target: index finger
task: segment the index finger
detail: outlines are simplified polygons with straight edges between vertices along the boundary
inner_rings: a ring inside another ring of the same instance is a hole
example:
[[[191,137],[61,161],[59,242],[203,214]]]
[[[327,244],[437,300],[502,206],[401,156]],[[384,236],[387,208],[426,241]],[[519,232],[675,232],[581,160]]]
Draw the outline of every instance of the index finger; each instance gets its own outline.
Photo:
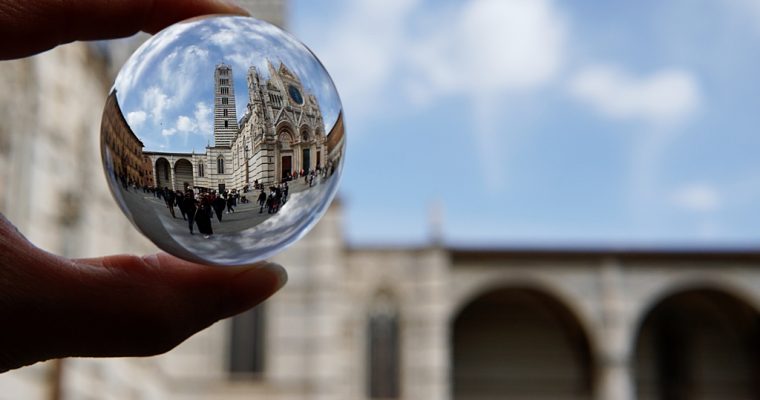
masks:
[[[28,56],[76,40],[108,39],[128,36],[140,31],[154,33],[171,24],[195,16],[207,14],[231,14],[248,15],[247,11],[226,0],[72,0],[68,1],[52,0],[0,0],[0,60]]]

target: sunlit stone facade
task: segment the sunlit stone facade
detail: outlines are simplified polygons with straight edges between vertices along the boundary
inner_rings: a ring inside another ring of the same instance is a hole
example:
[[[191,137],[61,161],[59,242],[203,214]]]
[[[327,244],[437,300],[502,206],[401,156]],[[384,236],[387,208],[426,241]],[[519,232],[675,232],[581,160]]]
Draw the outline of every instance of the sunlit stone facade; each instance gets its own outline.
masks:
[[[113,179],[120,182],[124,185],[135,185],[141,187],[154,187],[154,176],[151,158],[143,154],[143,144],[135,135],[119,109],[117,99],[114,91],[107,99],[101,127],[102,141],[109,150],[108,156],[112,164],[111,172]]]

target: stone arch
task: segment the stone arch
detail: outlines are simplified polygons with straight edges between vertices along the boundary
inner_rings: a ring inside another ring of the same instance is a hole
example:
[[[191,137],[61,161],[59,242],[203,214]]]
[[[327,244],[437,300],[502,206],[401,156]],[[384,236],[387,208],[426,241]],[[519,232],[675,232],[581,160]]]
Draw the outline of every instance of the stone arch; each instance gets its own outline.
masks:
[[[277,147],[278,153],[275,158],[275,181],[280,182],[286,179],[299,169],[298,165],[299,165],[296,152],[293,151],[294,137],[292,126],[288,123],[281,123],[276,130],[277,134]]]
[[[302,125],[299,130],[300,134],[299,137],[302,142],[306,143],[310,142],[312,138],[309,127],[308,125]]]
[[[296,137],[294,133],[295,131],[292,125],[288,122],[284,121],[277,125],[276,132],[276,137],[277,143],[280,148],[284,148],[288,149],[292,147]]]
[[[156,176],[156,186],[159,188],[169,187],[173,187],[172,182],[171,169],[171,165],[168,159],[164,157],[160,157],[156,159],[154,167]]]
[[[556,299],[565,306],[578,321],[590,340],[591,347],[595,355],[599,350],[599,338],[590,314],[577,297],[565,290],[560,284],[542,276],[527,274],[514,275],[510,274],[503,274],[500,270],[493,273],[483,274],[468,282],[463,282],[458,285],[459,289],[451,294],[450,308],[448,315],[452,318],[460,313],[461,309],[483,293],[505,287],[521,287],[530,288],[544,293]]]
[[[702,273],[690,273],[687,278],[677,276],[670,279],[661,280],[660,285],[646,293],[643,301],[639,304],[635,314],[637,317],[634,325],[639,328],[650,311],[664,300],[676,294],[696,288],[708,288],[712,290],[725,292],[748,304],[754,308],[760,310],[760,297],[755,292],[752,287],[747,286],[747,282],[740,282],[733,279],[724,274]]]
[[[660,296],[642,316],[635,335],[634,354],[634,379],[639,399],[689,399],[760,398],[760,312],[739,293],[711,284],[670,289],[664,296]]]
[[[287,121],[282,121],[276,125],[276,134],[278,137],[284,132],[288,132],[292,138],[294,137],[293,133],[296,131],[291,123]]]
[[[181,190],[183,191],[189,188],[194,188],[194,178],[193,165],[191,161],[185,158],[178,158],[174,165],[175,184],[174,190]]]
[[[470,299],[454,317],[452,327],[452,343],[453,399],[518,398],[545,398],[588,399],[592,398],[594,366],[591,347],[588,336],[576,315],[559,299],[544,291],[528,286],[508,285],[489,289]]]
[[[284,129],[279,135],[277,139],[281,147],[287,149],[291,147],[293,142],[293,138],[291,133],[289,131],[285,130]]]

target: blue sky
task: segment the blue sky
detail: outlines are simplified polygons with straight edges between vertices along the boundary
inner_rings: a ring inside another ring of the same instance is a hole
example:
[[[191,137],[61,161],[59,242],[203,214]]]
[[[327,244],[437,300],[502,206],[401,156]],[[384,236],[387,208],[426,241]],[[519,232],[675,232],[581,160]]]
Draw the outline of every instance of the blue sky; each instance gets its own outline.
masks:
[[[538,245],[753,246],[760,242],[760,111],[760,0],[692,0],[619,2],[528,0],[435,1],[431,0],[295,1],[290,4],[289,29],[318,55],[334,79],[344,105],[348,135],[347,159],[341,190],[345,205],[348,239],[355,243],[424,243],[428,238],[430,208],[441,210],[445,241],[453,244],[492,245]]]
[[[290,35],[271,25],[248,18],[225,17],[196,20],[179,24],[161,32],[140,47],[123,66],[114,85],[122,111],[136,135],[142,140],[146,151],[189,152],[204,152],[207,144],[213,145],[214,75],[216,65],[223,63],[232,66],[238,119],[242,117],[248,103],[247,74],[249,66],[255,66],[264,80],[269,78],[268,61],[277,68],[282,61],[299,77],[307,92],[316,95],[323,114],[326,132],[330,131],[342,106],[330,78],[319,63],[304,46]]]

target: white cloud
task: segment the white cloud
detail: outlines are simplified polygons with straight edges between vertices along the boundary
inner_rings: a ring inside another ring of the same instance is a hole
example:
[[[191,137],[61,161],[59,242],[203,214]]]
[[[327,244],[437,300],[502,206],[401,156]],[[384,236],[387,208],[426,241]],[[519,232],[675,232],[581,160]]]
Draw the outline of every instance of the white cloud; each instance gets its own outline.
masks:
[[[379,94],[389,82],[393,81],[393,73],[405,61],[404,56],[410,45],[406,32],[406,24],[420,0],[405,1],[401,0],[369,0],[358,2],[348,2],[344,8],[344,15],[338,19],[342,23],[318,27],[313,35],[303,35],[316,39],[310,44],[324,63],[336,83],[344,101],[351,108],[353,113],[371,110],[377,103],[369,99],[377,99]]]
[[[697,79],[688,71],[677,69],[666,69],[646,77],[634,77],[619,68],[611,66],[592,66],[584,69],[571,80],[569,87],[571,94],[605,116],[615,119],[632,119],[655,123],[672,123],[684,120],[696,111],[702,101]]]
[[[173,136],[177,131],[175,128],[170,128],[166,129],[162,129],[161,134],[162,136],[167,137]]]
[[[128,112],[126,119],[131,128],[133,129],[142,127],[147,118],[147,114],[143,111]]]
[[[149,114],[155,124],[158,125],[162,123],[166,109],[170,106],[170,99],[158,86],[152,86],[146,90],[143,96],[143,108],[149,110]]]
[[[213,121],[212,110],[206,103],[202,102],[198,102],[194,113],[195,123],[197,127],[201,134],[208,136],[212,135],[213,131],[212,123]]]
[[[161,82],[160,86],[170,99],[169,106],[179,106],[185,103],[186,99],[197,87],[197,83],[198,77],[203,76],[203,66],[206,64],[209,57],[209,51],[194,45],[184,47],[180,47],[165,57],[160,64],[159,77]]]
[[[462,97],[466,99],[476,129],[472,132],[477,142],[485,180],[498,187],[503,179],[497,152],[492,150],[503,146],[502,138],[498,131],[500,112],[487,102],[500,102],[502,95],[544,86],[557,77],[564,63],[567,32],[565,20],[552,0],[476,0],[423,9],[420,0],[396,1],[369,0],[360,2],[350,2],[340,23],[314,30],[317,43],[310,43],[327,67],[340,91],[346,110],[357,120],[373,115],[386,115],[390,112],[408,112],[425,106],[438,97]],[[478,120],[484,116],[491,121]]]
[[[514,1],[480,0],[465,3],[462,9],[458,10],[452,24],[438,24],[428,36],[413,47],[410,58],[417,70],[418,78],[427,79],[427,86],[431,91],[463,93],[476,96],[482,91],[501,92],[516,89],[533,88],[547,83],[555,77],[561,66],[564,58],[565,22],[548,0],[518,0]]]
[[[208,40],[217,45],[223,47],[231,44],[236,42],[237,35],[233,30],[229,29],[224,29],[216,32],[209,36]]]
[[[689,184],[678,188],[671,193],[670,200],[673,205],[685,210],[699,212],[708,212],[717,210],[720,207],[721,201],[720,195],[714,187],[704,184]]]
[[[194,112],[193,117],[181,115],[177,118],[175,131],[185,134],[199,134],[205,136],[210,136],[212,133],[212,124],[213,120],[212,111],[206,103],[202,102],[197,102]],[[174,132],[169,133],[173,134]]]
[[[400,90],[410,105],[420,105],[427,99],[440,95],[478,95],[482,91],[501,92],[514,89],[531,88],[547,83],[556,76],[563,62],[566,33],[564,18],[558,13],[551,0],[480,0],[464,2],[459,7],[428,10],[417,16],[419,1],[371,1],[352,2],[346,11],[345,23],[333,25],[314,46],[335,80],[348,107],[372,112],[377,106],[370,99],[384,100],[389,89]],[[398,77],[407,77],[399,83]]]
[[[192,28],[194,24],[186,23],[179,23],[174,26],[174,29],[168,29],[160,32],[152,40],[145,43],[138,48],[125,64],[123,68],[119,73],[115,83],[115,87],[120,93],[122,105],[126,99],[138,83],[138,78],[144,75],[146,68],[152,68],[155,64],[156,60],[163,56],[166,49],[171,45],[188,30]]]
[[[183,115],[178,117],[176,125],[177,130],[187,133],[196,130],[197,126],[194,121],[190,118]]]

